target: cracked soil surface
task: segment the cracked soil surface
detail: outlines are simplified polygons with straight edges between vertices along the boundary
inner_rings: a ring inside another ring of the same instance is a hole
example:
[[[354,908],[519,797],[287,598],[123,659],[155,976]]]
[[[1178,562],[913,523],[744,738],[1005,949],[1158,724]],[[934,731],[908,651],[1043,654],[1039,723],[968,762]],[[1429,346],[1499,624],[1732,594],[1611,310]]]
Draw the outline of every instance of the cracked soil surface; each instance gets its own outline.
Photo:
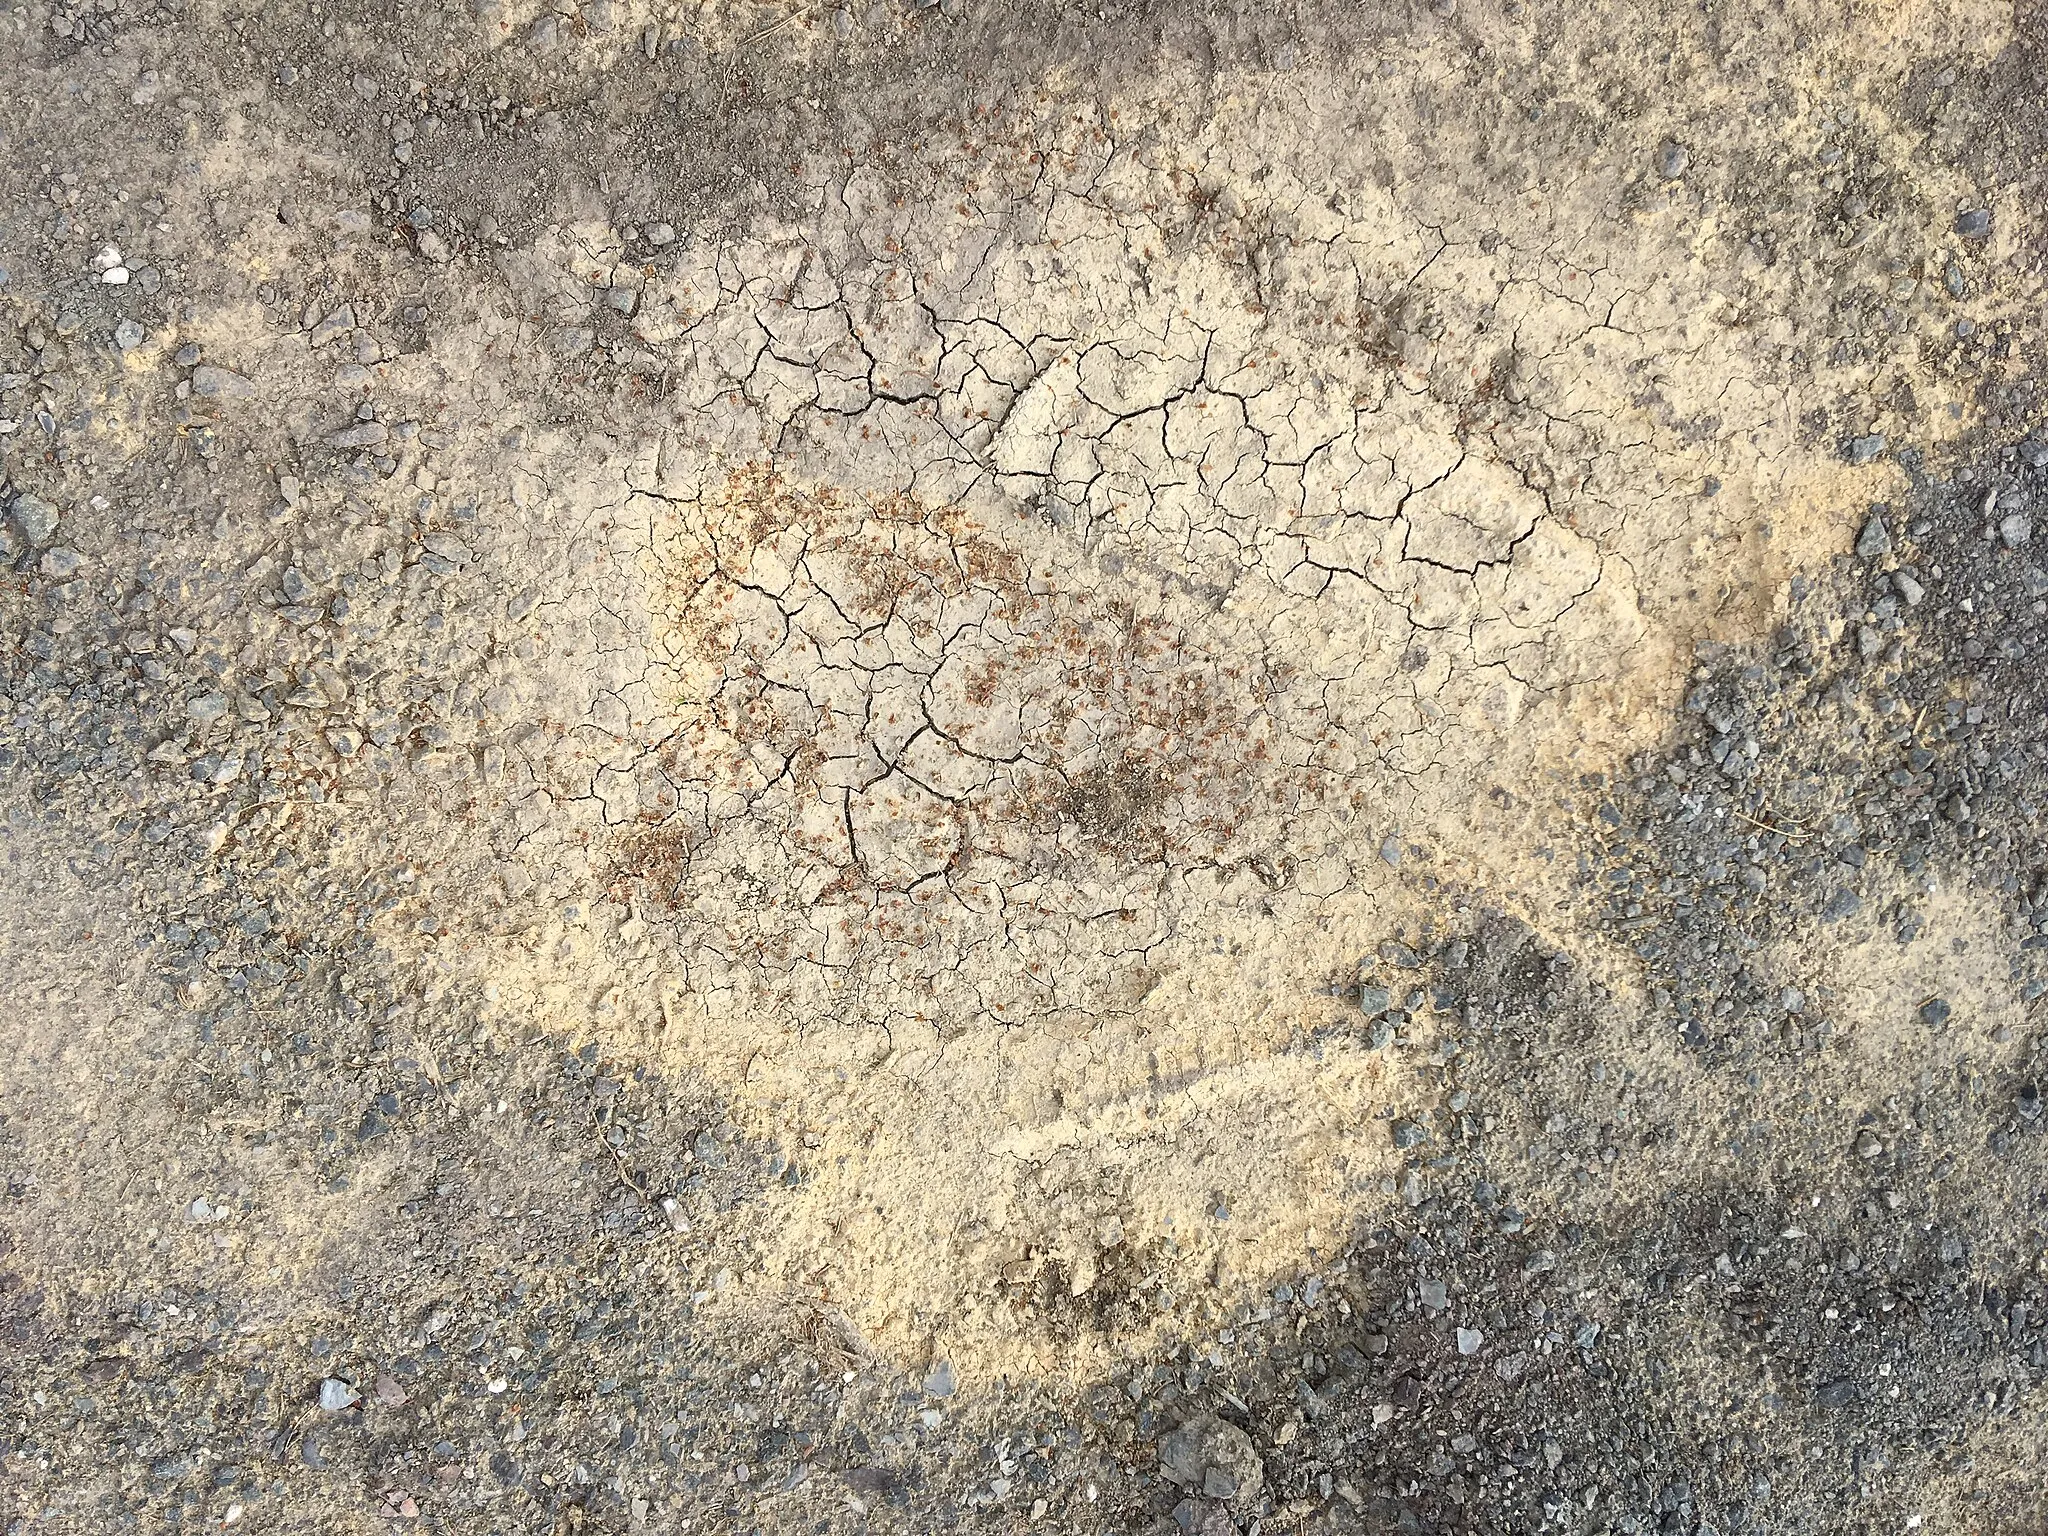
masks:
[[[2039,1533],[2048,1503],[2048,850],[2048,16],[2039,3],[1160,3],[26,0],[0,19],[0,1172],[0,1513],[7,1531],[849,1533]]]

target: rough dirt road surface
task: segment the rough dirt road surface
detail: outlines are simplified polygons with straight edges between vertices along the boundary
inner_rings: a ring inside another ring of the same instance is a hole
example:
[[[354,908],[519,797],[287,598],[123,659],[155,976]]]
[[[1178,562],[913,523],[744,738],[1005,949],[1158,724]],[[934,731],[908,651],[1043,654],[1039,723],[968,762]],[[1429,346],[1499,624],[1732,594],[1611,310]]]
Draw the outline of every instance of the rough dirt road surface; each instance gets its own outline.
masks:
[[[2048,256],[2048,13],[2037,0],[1202,3],[7,0],[0,26],[0,1506],[5,1533],[1026,1533],[1074,1536],[2042,1532],[2048,1492]]]

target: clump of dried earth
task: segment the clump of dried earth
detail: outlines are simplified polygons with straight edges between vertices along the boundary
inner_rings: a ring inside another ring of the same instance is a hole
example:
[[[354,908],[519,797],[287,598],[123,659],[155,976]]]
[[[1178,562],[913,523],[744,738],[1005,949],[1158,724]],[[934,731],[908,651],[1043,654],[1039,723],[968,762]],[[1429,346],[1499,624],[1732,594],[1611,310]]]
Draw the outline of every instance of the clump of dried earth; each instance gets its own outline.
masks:
[[[0,12],[0,1028],[0,1482],[7,1531],[1201,1533],[2038,1531],[2048,1365],[2048,852],[2048,20],[2037,5],[1099,4],[247,3],[243,0],[33,0]]]

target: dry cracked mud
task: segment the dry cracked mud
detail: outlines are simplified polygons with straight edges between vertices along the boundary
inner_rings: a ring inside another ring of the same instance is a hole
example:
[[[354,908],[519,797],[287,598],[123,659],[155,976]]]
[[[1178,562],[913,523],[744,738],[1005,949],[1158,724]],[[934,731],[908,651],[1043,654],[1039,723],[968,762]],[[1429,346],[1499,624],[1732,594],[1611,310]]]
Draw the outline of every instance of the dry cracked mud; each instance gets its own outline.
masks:
[[[0,12],[0,1067],[0,1506],[9,1536],[122,1530],[817,1533],[2039,1532],[2048,1491],[2048,957],[2048,11],[2016,3],[1160,3],[32,0]]]

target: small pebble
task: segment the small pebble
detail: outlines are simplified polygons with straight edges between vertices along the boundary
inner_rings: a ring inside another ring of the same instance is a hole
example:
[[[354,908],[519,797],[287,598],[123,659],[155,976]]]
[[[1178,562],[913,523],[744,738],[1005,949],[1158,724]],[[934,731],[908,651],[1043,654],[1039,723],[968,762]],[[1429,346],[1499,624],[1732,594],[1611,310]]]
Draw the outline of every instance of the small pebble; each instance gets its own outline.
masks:
[[[194,369],[191,382],[194,393],[207,398],[250,398],[256,394],[256,387],[251,379],[230,370],[212,365],[201,365]]]
[[[1856,1400],[1858,1393],[1855,1381],[1844,1379],[1829,1382],[1816,1390],[1815,1401],[1818,1406],[1826,1408],[1840,1408],[1848,1406]]]
[[[54,536],[60,520],[60,513],[54,505],[40,497],[24,492],[14,498],[10,510],[18,527],[31,545],[42,545]]]

